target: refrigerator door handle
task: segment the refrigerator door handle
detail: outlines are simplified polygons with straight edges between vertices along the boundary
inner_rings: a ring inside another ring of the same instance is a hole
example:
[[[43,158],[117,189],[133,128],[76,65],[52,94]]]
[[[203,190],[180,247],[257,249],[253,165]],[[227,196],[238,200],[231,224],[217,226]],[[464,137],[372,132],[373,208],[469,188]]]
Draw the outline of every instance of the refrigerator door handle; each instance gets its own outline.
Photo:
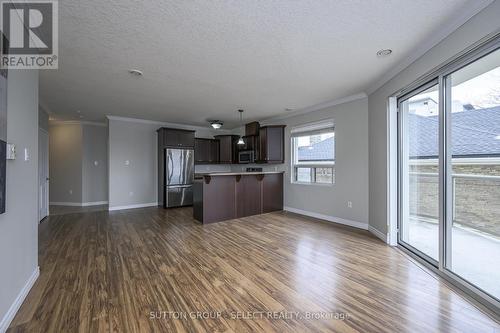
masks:
[[[188,188],[194,186],[191,184],[189,185],[167,185],[167,188]]]

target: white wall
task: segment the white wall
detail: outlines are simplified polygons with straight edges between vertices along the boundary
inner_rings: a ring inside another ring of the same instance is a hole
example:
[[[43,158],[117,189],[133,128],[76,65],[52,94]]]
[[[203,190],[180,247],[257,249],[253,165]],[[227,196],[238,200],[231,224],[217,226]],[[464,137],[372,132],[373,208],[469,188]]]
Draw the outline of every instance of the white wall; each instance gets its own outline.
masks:
[[[220,130],[216,132],[207,128],[203,128],[184,125],[164,123],[115,117],[109,117],[109,206],[111,210],[119,208],[157,205],[157,129],[161,127],[168,127],[195,130],[196,137],[211,138],[217,134],[228,133]],[[199,172],[229,170],[229,166],[197,166],[195,171]],[[127,160],[129,164],[125,165]]]
[[[500,1],[496,1],[476,15],[424,55],[393,78],[376,91],[369,95],[369,135],[370,189],[369,206],[370,216],[369,221],[371,227],[376,229],[382,233],[387,235],[388,220],[387,207],[388,199],[387,177],[388,163],[388,118],[387,108],[388,98],[398,90],[408,85],[423,75],[446,61],[487,35],[500,29]]]
[[[9,72],[8,85],[8,104],[7,137],[8,142],[15,144],[17,148],[17,159],[7,161],[6,204],[6,213],[0,216],[0,332],[7,328],[25,295],[38,275],[38,185],[38,76],[38,71],[32,70],[14,70]],[[24,151],[26,147],[30,155],[29,161],[24,161]]]
[[[276,166],[272,165],[264,166],[265,170],[285,170],[285,207],[290,210],[305,213],[325,219],[364,228],[368,228],[368,98],[358,100],[338,105],[321,110],[280,120],[263,122],[263,124],[286,124],[285,139],[285,150],[286,164]],[[334,186],[312,185],[301,185],[291,183],[291,168],[290,133],[291,129],[297,126],[327,119],[333,119],[335,123],[335,143],[336,155],[335,182]],[[354,207],[348,208],[347,201],[352,201]]]

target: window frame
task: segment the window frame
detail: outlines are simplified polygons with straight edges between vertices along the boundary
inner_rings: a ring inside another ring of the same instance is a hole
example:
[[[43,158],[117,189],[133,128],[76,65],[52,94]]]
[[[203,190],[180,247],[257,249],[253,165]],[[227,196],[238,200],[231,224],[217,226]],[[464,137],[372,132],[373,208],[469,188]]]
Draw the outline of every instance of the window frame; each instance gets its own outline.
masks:
[[[296,138],[302,136],[301,133],[305,136],[310,136],[317,132],[321,133],[330,128],[332,133],[336,136],[335,125],[333,119],[327,119],[318,122],[300,125],[293,128],[290,136],[291,158],[291,165],[290,180],[292,184],[314,186],[335,186],[335,161],[313,161],[299,162],[297,154],[298,149],[297,145]],[[321,168],[328,168],[332,169],[332,183],[317,182],[317,169]],[[310,168],[310,177],[311,181],[310,182],[298,180],[298,168]],[[336,139],[334,139],[334,154],[336,150]]]

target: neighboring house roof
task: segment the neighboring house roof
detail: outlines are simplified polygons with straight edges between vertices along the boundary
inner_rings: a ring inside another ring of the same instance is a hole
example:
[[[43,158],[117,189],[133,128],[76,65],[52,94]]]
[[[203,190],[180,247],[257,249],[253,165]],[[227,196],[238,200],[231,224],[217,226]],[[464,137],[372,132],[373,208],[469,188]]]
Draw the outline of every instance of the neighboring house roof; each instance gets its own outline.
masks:
[[[500,107],[493,108],[470,110],[452,113],[452,155],[458,157],[491,157],[500,156],[500,140],[496,138],[500,135]],[[438,116],[431,116],[425,117],[413,114],[409,114],[408,125],[409,123],[409,149],[411,158],[438,158],[438,143],[439,137]]]
[[[298,150],[298,161],[326,161],[335,159],[334,142],[335,137],[332,137],[319,142],[309,146],[299,147]]]
[[[496,139],[500,134],[500,106],[492,108],[471,110],[452,113],[452,155],[456,157],[500,157],[500,139]],[[439,137],[438,116],[421,116],[414,114],[409,114],[408,125],[409,123],[409,149],[411,158],[438,158],[438,143]],[[335,160],[335,149],[334,151],[335,138],[329,138],[315,144],[298,148],[298,157],[299,161],[314,161]]]

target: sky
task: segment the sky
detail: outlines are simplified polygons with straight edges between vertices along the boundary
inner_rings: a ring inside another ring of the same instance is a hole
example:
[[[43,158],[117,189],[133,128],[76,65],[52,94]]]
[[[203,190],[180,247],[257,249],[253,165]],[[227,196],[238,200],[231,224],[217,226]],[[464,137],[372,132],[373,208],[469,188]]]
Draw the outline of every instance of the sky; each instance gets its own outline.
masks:
[[[452,97],[453,107],[452,112],[463,111],[456,107],[460,105],[471,104],[477,109],[488,108],[498,106],[500,105],[500,66],[494,69],[484,73],[469,80],[452,87]],[[437,88],[434,91],[426,92],[411,98],[409,101],[419,99],[423,97],[429,97],[438,102],[438,93]]]

